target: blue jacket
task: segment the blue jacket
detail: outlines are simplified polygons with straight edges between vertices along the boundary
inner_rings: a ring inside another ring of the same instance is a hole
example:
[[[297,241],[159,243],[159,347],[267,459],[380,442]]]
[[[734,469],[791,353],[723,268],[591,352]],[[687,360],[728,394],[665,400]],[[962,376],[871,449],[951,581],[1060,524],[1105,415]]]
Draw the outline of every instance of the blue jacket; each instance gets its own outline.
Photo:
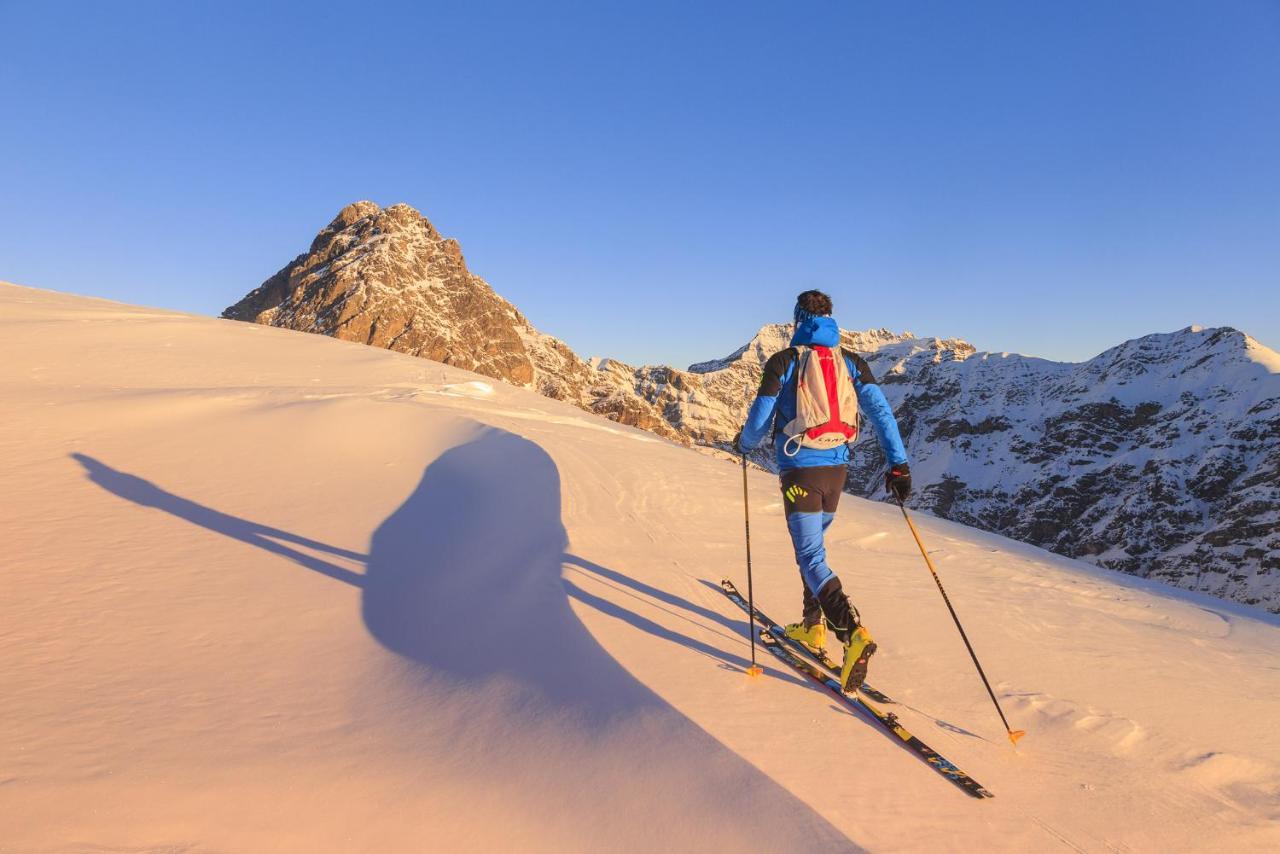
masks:
[[[766,364],[761,384],[742,431],[740,442],[744,451],[758,447],[775,425],[785,425],[795,417],[796,407],[795,369],[798,355],[796,345],[816,345],[838,348],[840,344],[839,327],[831,317],[812,317],[798,325],[789,348],[773,355]],[[892,410],[865,360],[842,349],[858,398],[860,409],[870,423],[890,464],[907,463],[908,459]],[[780,470],[809,467],[847,464],[850,458],[849,445],[840,445],[831,449],[802,448],[793,456],[782,451],[786,438],[779,429],[774,437],[775,455]]]

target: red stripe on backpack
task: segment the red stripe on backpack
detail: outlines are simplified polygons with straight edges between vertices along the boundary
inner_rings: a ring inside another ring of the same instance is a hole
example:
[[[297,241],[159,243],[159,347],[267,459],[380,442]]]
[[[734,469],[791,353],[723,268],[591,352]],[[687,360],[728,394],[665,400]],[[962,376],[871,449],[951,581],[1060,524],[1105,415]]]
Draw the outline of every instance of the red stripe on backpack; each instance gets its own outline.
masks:
[[[839,407],[839,391],[837,387],[837,373],[832,350],[826,346],[815,345],[811,348],[820,361],[819,363],[823,378],[828,403],[829,419],[827,423],[810,428],[804,434],[812,439],[827,433],[840,433],[848,439],[856,435],[856,430],[841,421]]]

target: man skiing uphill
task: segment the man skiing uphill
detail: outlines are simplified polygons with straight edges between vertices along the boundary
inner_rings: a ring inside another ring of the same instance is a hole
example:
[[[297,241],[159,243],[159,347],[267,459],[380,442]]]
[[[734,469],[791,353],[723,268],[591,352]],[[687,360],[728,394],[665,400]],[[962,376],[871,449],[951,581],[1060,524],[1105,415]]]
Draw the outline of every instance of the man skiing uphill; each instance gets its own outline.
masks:
[[[794,311],[795,328],[790,347],[773,355],[766,363],[761,383],[738,440],[738,450],[744,453],[759,446],[772,426],[787,525],[804,585],[803,621],[786,626],[787,635],[818,651],[824,648],[828,623],[845,649],[840,683],[846,692],[856,690],[865,680],[868,660],[877,647],[843,590],[840,579],[827,564],[824,536],[833,519],[844,484],[850,445],[856,440],[859,405],[866,415],[889,462],[885,488],[905,501],[911,484],[908,462],[894,414],[862,357],[841,349],[839,327],[831,316],[832,302],[826,294],[812,290],[799,294]]]

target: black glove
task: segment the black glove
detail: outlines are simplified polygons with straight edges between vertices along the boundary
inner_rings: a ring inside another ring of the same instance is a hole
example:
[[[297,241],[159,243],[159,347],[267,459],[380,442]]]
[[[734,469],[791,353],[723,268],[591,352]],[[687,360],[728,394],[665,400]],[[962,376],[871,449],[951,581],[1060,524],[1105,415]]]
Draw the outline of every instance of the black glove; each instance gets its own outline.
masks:
[[[908,463],[899,464],[891,465],[886,475],[886,491],[891,493],[901,502],[905,502],[911,491],[911,475]]]
[[[740,443],[741,441],[742,431],[740,429],[732,439],[732,446],[733,450],[741,455],[746,456],[747,451],[742,448]]]

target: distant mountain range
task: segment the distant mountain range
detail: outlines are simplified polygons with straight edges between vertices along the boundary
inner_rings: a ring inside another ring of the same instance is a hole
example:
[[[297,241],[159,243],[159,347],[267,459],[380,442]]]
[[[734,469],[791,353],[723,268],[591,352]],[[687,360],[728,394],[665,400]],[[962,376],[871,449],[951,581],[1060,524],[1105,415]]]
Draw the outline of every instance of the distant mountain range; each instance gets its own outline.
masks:
[[[844,346],[865,355],[894,408],[910,454],[917,491],[910,503],[935,514],[1111,568],[1280,612],[1280,355],[1233,328],[1190,328],[1126,342],[1080,364],[1060,363],[1018,355],[983,353],[961,339],[923,338],[881,330],[843,333]],[[518,310],[467,269],[458,241],[442,237],[425,217],[405,204],[381,207],[364,200],[345,207],[303,253],[225,312],[224,317],[339,337],[443,362],[522,386],[687,445],[726,449],[744,417],[765,360],[789,341],[790,324],[766,325],[740,349],[724,358],[688,367],[632,366],[610,359],[583,360],[562,342],[535,329]],[[879,498],[884,462],[870,435],[858,444],[848,478],[849,491]],[[771,455],[760,452],[756,461],[772,468]]]

